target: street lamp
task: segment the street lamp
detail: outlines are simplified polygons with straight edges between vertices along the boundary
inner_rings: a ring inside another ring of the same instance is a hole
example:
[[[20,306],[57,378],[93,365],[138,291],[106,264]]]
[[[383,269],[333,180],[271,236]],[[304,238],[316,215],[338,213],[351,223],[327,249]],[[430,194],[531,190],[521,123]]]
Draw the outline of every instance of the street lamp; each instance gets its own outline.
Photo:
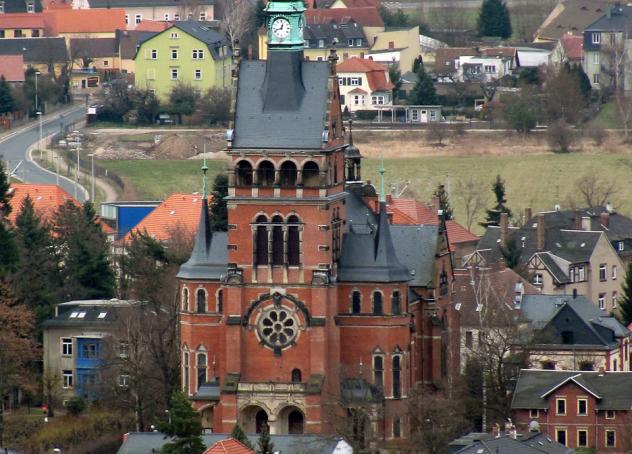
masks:
[[[75,184],[74,193],[75,199],[78,199],[78,194],[79,178],[80,158],[80,153],[81,147],[80,145],[76,147],[77,163],[76,167]]]
[[[87,155],[91,158],[91,200],[93,204],[95,201],[95,182],[94,163],[94,159],[95,153],[91,153]]]
[[[40,158],[42,154],[42,113],[41,111],[37,111],[36,114],[39,118],[39,135],[38,148],[40,151]]]
[[[53,156],[53,160],[54,158],[56,162],[56,186],[59,186],[59,163],[60,157],[57,153]]]
[[[40,71],[36,71],[35,74],[35,110],[37,111],[39,110],[38,95],[38,76],[41,74]]]

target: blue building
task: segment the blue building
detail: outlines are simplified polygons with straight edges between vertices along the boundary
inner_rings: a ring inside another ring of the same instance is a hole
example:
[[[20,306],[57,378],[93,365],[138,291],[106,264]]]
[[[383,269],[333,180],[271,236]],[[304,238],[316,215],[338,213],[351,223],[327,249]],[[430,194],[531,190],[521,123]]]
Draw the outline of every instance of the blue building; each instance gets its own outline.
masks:
[[[161,203],[160,201],[118,201],[116,202],[109,202],[101,204],[101,218],[114,227],[116,231],[116,240],[122,238],[137,225]]]

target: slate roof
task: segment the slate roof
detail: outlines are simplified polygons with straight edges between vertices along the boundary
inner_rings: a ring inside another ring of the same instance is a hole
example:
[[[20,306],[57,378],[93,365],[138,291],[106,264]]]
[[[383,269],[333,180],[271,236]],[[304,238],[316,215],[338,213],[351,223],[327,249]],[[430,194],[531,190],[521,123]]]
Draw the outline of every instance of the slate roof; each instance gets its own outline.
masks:
[[[308,9],[305,13],[305,17],[307,25],[328,23],[332,21],[341,24],[348,22],[352,20],[364,27],[384,27],[384,23],[376,7],[354,7],[352,8],[320,9]]]
[[[569,454],[574,452],[574,450],[554,441],[540,433],[533,433],[524,438],[514,439],[507,435],[502,436],[499,438],[493,438],[478,441],[469,446],[457,451],[458,454],[498,454],[502,453],[521,454],[540,454],[544,453],[551,454]]]
[[[152,0],[148,2],[148,0],[88,0],[90,8],[120,8],[143,7],[147,7],[149,6],[154,7],[175,6],[179,6],[174,4],[174,0]],[[214,5],[214,0],[196,0],[196,5]]]
[[[357,23],[352,21],[344,24],[329,23],[315,24],[307,24],[303,32],[304,39],[310,43],[309,46],[313,48],[317,46],[318,40],[323,40],[326,49],[333,47],[338,49],[351,47],[347,44],[349,39],[354,39],[354,48],[356,39],[361,39],[363,46],[367,47],[367,40],[361,26]]]
[[[614,4],[616,0],[564,0],[557,6],[545,20],[535,34],[535,38],[557,41],[565,34],[569,32],[576,35],[582,34],[585,28],[605,14],[609,5]]]
[[[47,24],[47,33],[51,36],[55,36],[66,33],[110,33],[114,34],[115,30],[125,28],[125,11],[122,9],[95,10],[87,9],[55,9],[44,12]]]
[[[218,280],[226,273],[228,257],[227,246],[227,232],[212,232],[210,226],[210,222],[207,199],[203,199],[200,209],[199,223],[197,230],[195,244],[191,255],[188,261],[181,266],[177,277],[185,279],[214,279]]]
[[[27,0],[4,0],[4,14],[13,13],[27,13]],[[40,0],[35,0],[34,7],[35,13],[39,13],[42,12],[42,4]]]
[[[402,264],[397,257],[391,232],[396,230],[396,226],[389,226],[385,204],[381,204],[380,211],[377,216],[352,192],[347,197],[347,216],[343,238],[342,249],[338,270],[338,280],[345,282],[405,282],[413,279],[410,269]],[[435,249],[433,249],[433,262],[434,258]]]
[[[4,77],[7,82],[24,82],[25,80],[24,61],[22,55],[0,55],[0,77]]]
[[[327,111],[329,62],[304,61],[302,52],[269,51],[267,61],[255,60],[243,60],[240,65],[233,143],[233,148],[266,148],[321,149]],[[270,134],[271,131],[284,132],[281,134]]]
[[[159,32],[149,31],[141,31],[137,30],[116,30],[116,34],[115,38],[116,42],[116,47],[118,50],[122,59],[134,59],[137,51],[137,46],[144,41],[156,35]]]
[[[56,308],[56,315],[43,323],[43,327],[64,327],[92,325],[106,325],[118,320],[122,311],[138,303],[132,301],[112,299],[113,300],[89,300],[73,301],[60,304]]]
[[[276,451],[278,451],[283,454],[302,454],[306,452],[317,452],[320,454],[333,454],[337,446],[341,444],[349,446],[343,439],[334,437],[324,437],[316,435],[305,435],[270,435],[271,439]],[[118,454],[152,454],[160,451],[160,448],[165,444],[171,441],[171,438],[159,432],[135,432],[124,435],[124,444],[118,449]],[[202,435],[203,444],[208,447],[221,440],[228,438],[230,434],[218,434]],[[256,446],[258,438],[257,434],[247,434],[249,440],[253,446]]]
[[[571,371],[523,369],[520,373],[515,388],[511,405],[512,409],[547,409],[549,405],[543,395],[573,377],[575,381],[584,387],[590,389],[592,393],[602,398],[597,400],[596,409],[601,410],[620,410],[629,411],[632,407],[632,372],[623,372]]]
[[[613,31],[630,30],[632,27],[632,7],[625,5],[610,6],[609,16],[607,8],[601,17],[586,27],[584,31]]]
[[[439,229],[438,225],[393,225],[391,228],[391,235],[395,246],[396,254],[401,263],[409,270],[410,280],[409,285],[423,287],[434,287],[435,267],[435,259],[437,248],[439,233]]]
[[[116,38],[78,38],[74,39],[70,39],[69,45],[72,58],[93,58],[112,57],[118,54],[118,49],[116,43]]]
[[[223,46],[228,46],[230,49],[229,43],[226,37],[218,32],[219,23],[215,21],[178,21],[173,22],[173,26],[198,39],[206,44],[213,57],[214,60],[220,60],[219,48]],[[232,55],[229,48],[229,51],[224,58],[228,58]]]
[[[12,210],[7,219],[13,224],[21,209],[22,205],[27,196],[30,196],[36,213],[43,220],[51,220],[56,211],[69,200],[79,207],[80,203],[66,191],[62,187],[51,184],[39,184],[11,183],[12,194],[10,205]]]
[[[6,14],[0,14],[0,30],[15,29],[45,29],[45,22],[43,14],[39,13],[8,13]]]
[[[10,38],[0,39],[0,55],[17,55],[22,54],[26,64],[67,62],[68,58],[68,54],[64,38],[56,38],[47,37],[45,38]]]

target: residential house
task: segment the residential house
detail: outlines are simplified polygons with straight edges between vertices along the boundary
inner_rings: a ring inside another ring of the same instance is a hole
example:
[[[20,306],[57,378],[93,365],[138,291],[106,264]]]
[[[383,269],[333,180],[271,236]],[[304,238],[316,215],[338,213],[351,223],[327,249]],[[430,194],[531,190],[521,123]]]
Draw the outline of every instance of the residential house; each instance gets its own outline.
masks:
[[[332,47],[336,48],[341,55],[343,60],[350,58],[357,57],[363,58],[368,52],[370,46],[361,26],[351,18],[351,20],[339,23],[333,22],[318,24],[307,24],[303,32],[305,42],[304,55],[311,60],[326,61]]]
[[[560,0],[535,33],[534,38],[534,43],[547,42],[557,43],[565,34],[582,35],[586,27],[591,24],[605,14],[609,6],[617,3],[617,0]]]
[[[77,9],[55,9],[47,10],[44,14],[46,25],[46,32],[47,36],[63,37],[68,45],[71,38],[84,38],[88,39],[105,38],[114,38],[117,29],[125,29],[124,16],[124,10],[114,8],[105,10]]]
[[[28,14],[41,13],[42,11],[42,2],[39,0],[2,0],[0,3],[0,14],[23,13],[30,13]]]
[[[284,454],[301,454],[306,452],[324,454],[353,454],[353,449],[344,439],[337,437],[327,437],[315,435],[301,435],[295,434],[289,435],[271,434],[270,437],[275,451]],[[163,446],[170,441],[170,437],[158,432],[136,432],[123,435],[123,443],[116,454],[152,454],[160,451]],[[202,434],[202,440],[205,446],[210,448],[230,437],[229,433]],[[246,434],[252,446],[257,446],[258,435],[252,434]],[[239,452],[239,454],[246,454],[246,452]],[[213,454],[218,451],[212,451]]]
[[[0,77],[3,77],[10,84],[15,85],[22,84],[25,80],[25,76],[23,56],[21,55],[0,55]]]
[[[121,74],[126,75],[133,76],[135,72],[135,59],[137,51],[137,47],[142,42],[152,37],[165,29],[163,28],[158,31],[121,30],[116,30],[116,42],[115,46],[117,50],[118,58],[118,67],[120,68]]]
[[[535,221],[520,227],[509,227],[506,216],[501,216],[501,225],[487,228],[477,247],[477,251],[489,265],[504,260],[503,249],[512,241],[519,253],[518,268],[529,276],[531,282],[545,294],[577,294],[584,295],[599,306],[601,310],[617,311],[617,301],[623,279],[624,265],[603,231],[568,230],[554,226],[547,227],[544,215],[539,214]],[[526,219],[532,218],[527,214]]]
[[[306,25],[322,24],[331,23],[342,24],[354,21],[360,25],[367,39],[373,40],[375,35],[385,30],[385,26],[378,9],[372,5],[367,7],[336,8],[322,9],[324,8],[313,9],[309,9],[305,11],[305,15]]]
[[[415,59],[421,55],[421,47],[419,39],[419,26],[415,26],[410,28],[387,28],[381,32],[375,34],[372,39],[370,35],[366,35],[372,42],[368,55],[378,62],[389,64],[396,62],[402,72],[410,71],[413,67]]]
[[[434,71],[438,78],[438,82],[464,82],[477,84],[491,82],[513,74],[518,68],[520,64],[516,48],[502,47],[494,47],[490,48],[439,48],[436,54]]]
[[[9,190],[11,195],[10,201],[11,211],[8,217],[9,222],[14,224],[16,219],[22,208],[22,204],[27,197],[30,197],[34,207],[35,213],[44,221],[49,222],[53,220],[53,216],[61,206],[70,201],[77,206],[81,204],[60,186],[48,184],[12,183]]]
[[[583,66],[584,57],[583,46],[584,37],[580,35],[575,35],[567,33],[557,42],[549,57],[549,64],[550,64],[558,68],[566,64],[573,66]]]
[[[69,46],[70,54],[73,61],[73,69],[92,69],[97,71],[101,74],[111,72],[119,72],[119,65],[118,50],[116,44],[116,38],[76,38],[70,39]]]
[[[337,64],[337,69],[340,89],[341,103],[344,109],[350,112],[354,112],[358,110],[371,110],[378,105],[391,105],[393,84],[389,81],[389,71],[387,67],[370,59],[362,59],[354,57]]]
[[[525,331],[530,334],[524,336],[521,342],[524,346],[516,348],[527,351],[532,367],[547,369],[627,371],[632,370],[630,360],[630,337],[632,333],[613,316],[600,309],[583,295],[574,296],[529,294],[523,296],[519,306]]]
[[[583,46],[585,55],[583,68],[591,82],[593,88],[598,90],[609,89],[628,91],[632,89],[632,63],[628,55],[632,47],[632,6],[626,6],[617,4],[608,8],[600,18],[586,27],[583,34],[584,41]]]
[[[623,453],[630,451],[629,428],[632,421],[632,372],[522,370],[517,381],[512,401],[513,420],[519,430],[528,430],[530,426],[537,426],[541,432],[561,444],[574,449],[591,448],[597,452]]]
[[[0,14],[0,38],[31,38],[44,36],[45,24],[43,13],[7,13],[5,14]]]
[[[522,46],[516,47],[517,52],[520,64],[520,69],[529,68],[539,68],[548,64],[550,55],[556,44],[552,42],[545,42],[541,43],[533,43],[528,46]]]
[[[182,83],[191,85],[197,93],[213,88],[227,88],[231,82],[231,52],[229,42],[215,27],[215,23],[191,21],[176,22],[169,28],[141,42],[135,57],[135,88],[153,90],[159,99],[166,100],[174,86]]]
[[[117,240],[122,238],[157,207],[162,203],[159,201],[119,201],[115,202],[105,202],[101,203],[101,219],[113,228],[115,235],[115,239]]]
[[[22,55],[25,67],[30,66],[43,73],[51,73],[54,71],[58,76],[61,72],[62,68],[69,67],[69,57],[64,38],[47,38],[12,38],[0,40],[0,55]]]
[[[117,329],[121,329],[116,322],[129,316],[129,311],[134,309],[136,302],[113,299],[111,300],[96,300],[74,301],[59,304],[55,308],[55,316],[43,323],[43,363],[44,373],[58,378],[61,385],[60,397],[64,403],[73,396],[93,398],[101,381],[102,369],[106,360],[110,359],[107,352],[113,348],[118,349]],[[119,384],[124,386],[129,377],[121,374]],[[124,356],[125,350],[121,349],[120,354]]]
[[[142,0],[88,0],[90,9],[104,9],[108,10],[112,8],[124,9],[125,28],[129,30],[134,30],[141,22],[146,20],[155,21],[183,21],[190,20],[204,22],[214,20],[214,0],[197,0],[194,2],[175,2],[172,0],[153,0],[149,2]]]

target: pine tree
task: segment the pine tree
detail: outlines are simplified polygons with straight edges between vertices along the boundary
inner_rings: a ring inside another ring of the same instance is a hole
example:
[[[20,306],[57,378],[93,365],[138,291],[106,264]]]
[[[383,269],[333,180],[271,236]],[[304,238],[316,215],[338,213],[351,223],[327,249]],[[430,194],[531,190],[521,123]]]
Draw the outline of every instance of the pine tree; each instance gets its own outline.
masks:
[[[626,272],[625,279],[622,288],[622,294],[619,303],[620,316],[624,325],[629,325],[632,321],[632,261],[628,265]]]
[[[239,424],[236,424],[233,429],[231,433],[231,437],[240,442],[246,446],[250,449],[253,449],[253,447],[249,440],[247,436],[242,429]]]
[[[496,202],[495,206],[491,209],[486,210],[487,212],[486,222],[480,224],[484,227],[493,226],[498,226],[500,222],[500,217],[501,213],[507,213],[510,218],[511,216],[511,210],[504,205],[508,202],[505,198],[505,184],[500,175],[497,175],[496,179],[492,186],[492,190],[495,194]]]
[[[13,112],[16,108],[16,104],[15,99],[11,91],[11,88],[4,76],[0,76],[0,114]]]
[[[514,269],[519,265],[522,250],[519,246],[518,243],[514,237],[508,238],[505,246],[501,245],[500,249],[504,259],[507,267]]]
[[[435,87],[429,75],[425,71],[423,65],[421,65],[418,72],[418,79],[411,93],[410,99],[412,104],[421,105],[433,105],[437,104],[437,99]]]
[[[451,206],[450,207],[449,195],[445,189],[445,185],[441,184],[436,188],[438,189],[434,193],[434,197],[437,197],[439,200],[439,207],[442,211],[444,220],[453,220],[453,210]]]
[[[10,202],[11,197],[9,180],[2,161],[0,159],[0,281],[5,277],[9,271],[13,269],[18,258],[18,254],[14,236],[14,232],[7,219],[12,209]]]
[[[506,39],[510,37],[512,33],[512,28],[509,10],[503,0],[484,0],[479,11],[478,26],[478,30],[479,36],[483,36],[500,37]]]
[[[211,218],[211,229],[214,231],[227,231],[228,225],[228,220],[227,207],[225,198],[228,194],[228,178],[226,174],[222,173],[216,175],[214,180],[212,193],[213,199],[210,212]]]
[[[57,257],[48,226],[44,225],[34,209],[32,199],[27,195],[22,204],[21,209],[16,219],[15,235],[19,256],[15,271],[12,275],[11,280],[17,301],[25,305],[35,312],[38,324],[49,318],[52,314],[54,305],[59,302],[58,296],[61,283]]]
[[[57,247],[63,252],[61,260],[63,264],[62,273],[64,277],[63,294],[63,299],[89,299],[110,298],[114,295],[115,281],[115,276],[109,260],[107,239],[99,224],[92,204],[88,202],[81,208],[76,206],[72,201],[68,201],[56,213],[54,223],[58,228]]]
[[[257,454],[274,454],[274,446],[271,440],[269,431],[269,427],[267,423],[262,423],[260,435],[258,441]]]
[[[174,437],[173,441],[163,446],[161,450],[162,454],[201,454],[206,448],[201,438],[202,428],[199,413],[192,408],[190,403],[181,391],[176,391],[172,396],[170,403],[169,416],[169,421],[159,425],[160,430],[167,435]]]

